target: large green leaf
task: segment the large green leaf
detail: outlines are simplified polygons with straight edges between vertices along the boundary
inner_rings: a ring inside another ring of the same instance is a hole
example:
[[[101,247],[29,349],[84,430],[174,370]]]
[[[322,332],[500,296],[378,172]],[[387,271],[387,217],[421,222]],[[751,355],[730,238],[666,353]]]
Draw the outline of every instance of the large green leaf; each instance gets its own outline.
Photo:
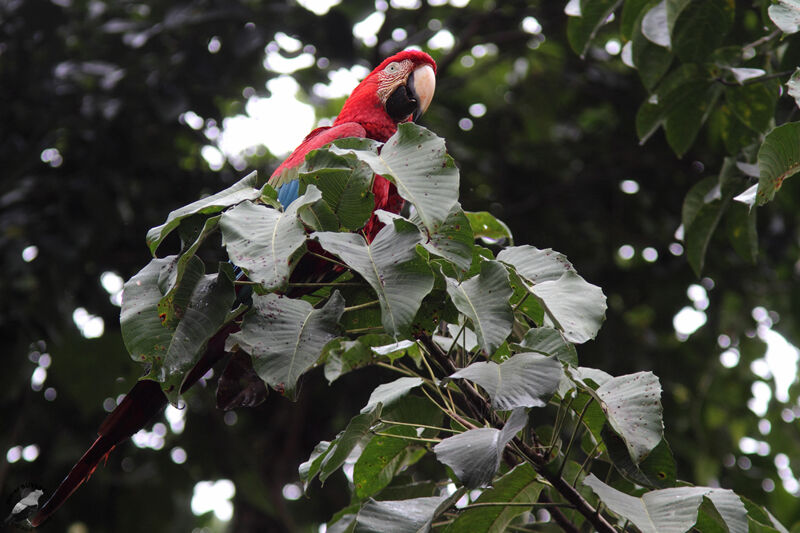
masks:
[[[757,204],[762,205],[772,200],[775,194],[781,187],[785,179],[800,171],[800,122],[791,122],[773,129],[766,137],[758,153],[758,164],[760,171],[757,196]]]
[[[153,363],[157,359],[162,359],[166,355],[174,330],[165,327],[159,314],[158,306],[163,296],[159,286],[159,277],[167,275],[177,262],[177,256],[170,256],[163,258],[154,258],[147,265],[124,284],[120,320],[122,338],[133,360]]]
[[[305,194],[290,204],[284,212],[248,201],[243,203],[224,213],[220,221],[223,243],[233,263],[244,270],[252,281],[260,283],[264,290],[269,291],[284,288],[296,263],[295,259],[305,242],[306,236],[298,211],[322,199],[320,191],[313,186],[309,186]]]
[[[641,106],[637,115],[637,130],[641,143],[645,142],[660,125],[664,126],[668,142],[679,157],[683,155],[693,143],[699,131],[711,112],[722,90],[710,72],[703,66],[693,63],[684,63],[669,73],[659,85],[651,98]]]
[[[733,112],[740,121],[756,132],[760,133],[766,131],[774,118],[776,102],[774,87],[769,86],[762,83],[753,83],[746,85],[728,88],[725,92],[725,98]]]
[[[718,188],[718,177],[708,177],[695,184],[689,191],[684,200],[682,215],[687,253],[687,260],[697,275],[701,272],[704,265],[705,255],[712,236],[721,218],[723,212],[722,208],[721,193]]]
[[[353,481],[356,496],[361,499],[371,496],[387,486],[403,463],[408,448],[412,442],[407,437],[412,438],[417,436],[415,429],[408,426],[392,426],[380,431],[385,433],[398,435],[402,438],[395,438],[384,435],[375,435],[364,448],[358,460],[355,464],[353,474]]]
[[[518,353],[500,364],[491,361],[475,363],[450,375],[447,379],[461,378],[470,380],[480,385],[491,396],[493,408],[500,410],[508,410],[520,407],[541,407],[546,405],[547,400],[558,388],[559,382],[563,375],[561,363],[556,358],[534,353]]]
[[[230,187],[213,195],[204,198],[171,212],[168,216],[164,224],[150,229],[147,234],[146,241],[153,254],[167,235],[178,226],[183,219],[196,214],[208,214],[215,213],[246,200],[255,200],[261,196],[260,188],[264,182],[258,178],[257,172],[254,171]]]
[[[341,467],[354,449],[367,437],[372,427],[381,416],[381,409],[377,408],[369,412],[357,415],[351,419],[344,431],[340,433],[327,449],[322,460],[318,471],[320,480],[323,483],[330,475]]]
[[[303,483],[304,491],[306,491],[310,483],[319,473],[322,467],[323,462],[331,448],[331,441],[320,441],[315,447],[308,460],[302,463],[298,469],[300,479]]]
[[[391,382],[380,385],[373,390],[367,403],[363,409],[362,407],[361,413],[367,413],[374,410],[379,404],[385,407],[392,404],[406,395],[413,389],[422,385],[423,381],[420,377],[403,377]]]
[[[730,0],[703,0],[687,3],[685,7],[675,21],[671,33],[672,47],[674,52],[684,61],[701,61],[720,46],[733,25],[735,12],[735,4]]]
[[[232,279],[222,270],[216,274],[203,275],[191,286],[191,292],[181,310],[181,316],[163,362],[163,367],[168,376],[180,375],[194,365],[202,353],[209,339],[216,333],[229,317],[229,312],[234,302],[235,294]],[[196,261],[202,268],[202,262]]]
[[[434,276],[426,262],[416,251],[416,246],[422,239],[418,227],[407,220],[393,217],[383,211],[378,213],[385,225],[371,243],[367,243],[363,236],[349,233],[317,232],[311,236],[318,240],[324,249],[339,256],[351,268],[363,277],[375,291],[380,302],[382,322],[386,331],[396,337],[406,337],[410,332],[412,322],[423,299],[433,288]]]
[[[463,272],[468,270],[472,262],[474,237],[469,220],[461,208],[460,204],[456,204],[451,211],[436,233],[430,234],[428,239],[424,240],[422,244],[430,253],[443,258],[451,262]],[[424,230],[424,226],[415,211],[410,219]]]
[[[520,246],[505,249],[498,254],[497,259],[513,267],[518,275],[524,280],[526,287],[537,299],[556,328],[562,331],[567,341],[574,343],[582,343],[594,338],[599,330],[605,317],[606,299],[600,288],[587,282],[577,274],[565,256],[549,249],[541,250],[531,246]]]
[[[448,500],[448,496],[439,496],[437,497],[424,497],[405,500],[390,500],[380,501],[370,500],[359,510],[354,531],[358,533],[424,533],[430,530],[431,524],[438,511]]]
[[[536,502],[544,485],[537,480],[537,476],[530,463],[523,463],[515,467],[509,472],[493,482],[492,487],[482,492],[475,503],[495,503],[508,502],[522,504]],[[517,516],[531,509],[523,506],[506,506],[499,505],[465,509],[446,530],[446,533],[503,533],[511,521]]]
[[[658,378],[651,372],[640,372],[638,373],[615,377],[599,386],[595,392],[600,399],[603,410],[607,417],[609,423],[616,433],[622,437],[634,462],[639,463],[661,442],[663,435],[662,409],[660,400],[661,388]]]
[[[770,18],[780,30],[786,34],[792,34],[800,31],[800,0],[778,0],[777,4],[769,5],[768,12]]]
[[[181,235],[183,241],[186,236],[191,242],[184,241],[185,245],[178,258],[175,267],[169,271],[164,299],[169,299],[175,289],[182,279],[188,263],[193,258],[199,247],[206,238],[217,229],[221,215],[206,218],[202,221],[202,225],[196,228],[196,231],[191,231]],[[183,227],[182,223],[179,232]]]
[[[265,382],[274,388],[285,391],[290,397],[294,397],[294,391],[298,378],[318,360],[326,344],[338,336],[339,328],[338,322],[344,310],[344,300],[336,290],[322,309],[315,309],[307,301],[290,299],[273,294],[253,295],[253,308],[245,315],[240,331],[231,335],[226,343],[226,350],[231,351],[242,349],[251,355],[254,369]]]
[[[669,49],[655,43],[644,34],[641,30],[641,20],[644,16],[644,12],[636,24],[636,29],[631,41],[631,58],[637,70],[644,85],[648,90],[652,90],[667,72],[673,60],[673,55]]]
[[[574,346],[566,341],[561,333],[557,329],[546,327],[530,328],[519,345],[523,348],[527,350],[554,356],[561,361],[572,366],[578,366],[578,361],[577,352]]]
[[[513,324],[513,313],[509,300],[513,292],[509,282],[509,277],[506,268],[497,261],[486,261],[481,264],[481,270],[479,275],[459,283],[455,280],[446,277],[447,291],[457,309],[471,320],[476,335],[483,350],[488,354],[492,354],[505,340],[511,332]]]
[[[648,8],[648,4],[652,4],[653,0],[628,0],[624,2],[620,18],[620,32],[624,40],[631,40],[642,17],[645,12],[645,8]]]
[[[645,493],[641,498],[634,497],[619,491],[605,484],[591,473],[582,483],[594,491],[611,511],[634,524],[643,533],[683,533],[691,529],[697,519],[699,508],[705,497],[712,502],[731,533],[744,533],[748,532],[747,514],[744,504],[732,491],[708,487],[684,487],[661,489]]]
[[[498,469],[503,451],[506,445],[525,425],[527,421],[527,408],[518,408],[513,411],[502,430],[491,428],[472,429],[445,439],[434,447],[434,451],[438,460],[451,468],[460,481],[468,488],[476,488],[490,483]]]
[[[582,0],[580,4],[581,10],[581,17],[569,17],[567,28],[567,35],[570,45],[574,51],[584,58],[592,40],[603,25],[607,23],[609,17],[618,6],[622,4],[622,0]]]
[[[178,263],[174,255],[163,259],[154,259],[124,285],[124,295],[120,321],[123,338],[132,357],[137,361],[151,363],[153,377],[164,383],[171,400],[175,400],[185,371],[195,364],[209,340],[229,318],[229,311],[235,298],[232,280],[223,270],[216,274],[205,275],[203,262],[194,257],[187,264],[186,273],[176,287],[169,305],[169,316],[174,317],[168,322],[163,302],[165,281]]]
[[[469,221],[474,237],[490,244],[502,243],[510,245],[513,245],[513,237],[511,231],[506,224],[489,213],[485,211],[479,212],[464,212]]]
[[[541,301],[547,314],[552,320],[556,327],[562,331],[567,341],[574,343],[582,343],[594,338],[599,330],[605,317],[606,305],[606,298],[600,288],[587,282],[574,271],[567,271],[557,280],[540,283],[530,288],[531,292]]]
[[[738,254],[744,259],[755,264],[758,253],[758,239],[756,221],[757,212],[751,209],[746,205],[738,203],[732,203],[728,210],[727,223],[727,232],[729,240]]]
[[[678,157],[682,157],[693,144],[701,128],[714,108],[716,102],[722,91],[722,87],[711,79],[693,81],[682,86],[679,94],[670,95],[671,98],[676,98],[672,102],[671,109],[665,120],[664,125],[667,141]]]
[[[536,284],[547,281],[553,281],[559,279],[564,272],[574,271],[574,267],[564,255],[551,249],[538,249],[529,245],[509,247],[502,250],[497,256],[497,260],[515,267],[516,272],[528,282],[532,284]]]
[[[365,334],[352,341],[342,339],[330,345],[326,355],[324,373],[327,380],[331,383],[349,371],[369,365],[378,359],[371,347],[387,345],[392,342],[392,337],[385,334]]]
[[[363,227],[371,215],[374,208],[374,196],[370,189],[373,177],[373,173],[368,166],[352,157],[338,156],[324,149],[314,151],[306,157],[304,164],[299,170],[299,178],[303,186],[302,191],[311,183],[321,191],[322,197],[345,229],[355,231]]]
[[[637,463],[632,459],[626,443],[605,421],[605,417],[601,413],[600,418],[602,422],[600,433],[600,437],[605,445],[608,456],[615,469],[624,477],[634,483],[649,488],[664,488],[675,486],[677,469],[675,461],[670,448],[666,441],[662,440],[648,455],[641,463]],[[584,417],[585,423],[592,406]],[[592,429],[594,436],[596,429],[596,425]]]
[[[342,155],[352,153],[369,165],[373,172],[387,178],[395,184],[401,197],[412,204],[429,234],[437,233],[441,224],[445,221],[458,200],[459,173],[451,158],[447,155],[444,141],[428,130],[413,123],[404,123],[399,126],[397,131],[381,148],[379,154],[375,145],[370,149],[350,149],[333,146],[331,152]]]

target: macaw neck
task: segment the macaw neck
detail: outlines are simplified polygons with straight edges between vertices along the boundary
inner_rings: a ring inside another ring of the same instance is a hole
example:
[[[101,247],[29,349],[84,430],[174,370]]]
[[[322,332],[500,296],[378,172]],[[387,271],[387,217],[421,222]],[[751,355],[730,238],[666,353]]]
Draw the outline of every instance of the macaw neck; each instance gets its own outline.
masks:
[[[397,131],[397,125],[386,112],[376,93],[376,88],[362,83],[351,95],[347,100],[333,125],[351,122],[359,123],[366,131],[366,137],[382,142],[384,142]]]

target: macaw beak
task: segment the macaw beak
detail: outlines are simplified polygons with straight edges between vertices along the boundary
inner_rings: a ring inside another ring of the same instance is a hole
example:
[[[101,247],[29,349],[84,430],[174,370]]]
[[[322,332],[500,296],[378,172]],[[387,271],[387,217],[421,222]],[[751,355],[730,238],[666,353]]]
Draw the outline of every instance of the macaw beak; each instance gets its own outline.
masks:
[[[405,85],[398,86],[387,99],[385,106],[387,112],[392,119],[397,122],[404,122],[410,118],[415,121],[426,111],[432,100],[435,89],[435,75],[432,67],[426,64],[416,68],[408,77]]]
[[[432,100],[435,90],[435,74],[433,69],[430,65],[426,64],[415,69],[409,77],[408,85],[412,94],[416,97],[417,105],[413,115],[413,120],[416,121],[428,108]]]

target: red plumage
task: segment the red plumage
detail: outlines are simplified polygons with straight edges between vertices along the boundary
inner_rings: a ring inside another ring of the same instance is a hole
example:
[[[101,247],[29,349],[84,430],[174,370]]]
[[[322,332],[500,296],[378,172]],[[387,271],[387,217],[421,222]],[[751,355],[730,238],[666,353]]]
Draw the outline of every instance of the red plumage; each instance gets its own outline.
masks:
[[[357,86],[346,101],[333,126],[318,128],[309,133],[300,145],[281,164],[271,176],[270,183],[281,184],[286,182],[287,171],[302,164],[307,154],[337,139],[348,137],[366,137],[384,143],[397,129],[398,123],[407,122],[427,107],[433,92],[433,76],[436,66],[431,56],[419,51],[404,51],[386,59]],[[31,521],[33,526],[38,526],[57,510],[81,484],[87,480],[99,463],[117,445],[131,436],[143,427],[166,406],[167,400],[158,383],[150,380],[140,380],[99,427],[98,437]],[[230,324],[211,339],[203,356],[187,375],[181,388],[181,394],[190,387],[224,356],[224,346],[226,337],[238,327]],[[373,184],[376,208],[397,213],[403,204],[393,184],[377,175]],[[416,70],[431,67],[421,78],[428,86],[424,89],[430,94],[416,94],[411,79]],[[374,215],[363,229],[370,240],[381,227]],[[390,96],[398,87],[402,89],[399,107],[396,100],[389,102]],[[416,103],[417,109],[406,112],[406,106]]]

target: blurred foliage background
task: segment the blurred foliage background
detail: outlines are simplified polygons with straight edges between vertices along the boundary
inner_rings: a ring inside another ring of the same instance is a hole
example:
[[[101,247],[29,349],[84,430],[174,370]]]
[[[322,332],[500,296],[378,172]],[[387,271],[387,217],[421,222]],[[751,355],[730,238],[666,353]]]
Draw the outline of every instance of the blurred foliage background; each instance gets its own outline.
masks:
[[[322,89],[341,68],[364,74],[385,56],[411,45],[429,51],[439,63],[437,95],[422,124],[444,137],[461,170],[464,209],[488,210],[511,226],[516,242],[564,252],[587,280],[601,286],[610,299],[607,320],[597,340],[580,347],[581,362],[617,374],[653,369],[663,382],[666,434],[678,461],[679,477],[700,485],[719,485],[766,505],[785,524],[799,523],[800,408],[794,372],[800,338],[799,181],[788,180],[775,201],[758,210],[759,254],[754,264],[736,254],[721,229],[711,242],[702,279],[693,274],[680,245],[681,205],[690,186],[719,172],[726,149],[717,128],[706,128],[685,156],[677,159],[660,132],[640,147],[635,128],[636,111],[647,94],[637,74],[620,60],[620,38],[609,24],[582,59],[567,45],[567,18],[561,1],[429,1],[265,2],[254,0],[209,0],[154,2],[83,0],[6,0],[0,4],[0,239],[3,275],[0,279],[0,331],[4,355],[0,383],[0,485],[4,499],[23,483],[34,482],[51,491],[89,444],[104,415],[135,380],[140,368],[129,361],[118,331],[118,279],[127,279],[149,261],[144,232],[163,221],[171,210],[227,186],[253,168],[269,174],[282,157],[261,146],[223,161],[213,149],[226,118],[245,113],[248,99],[270,96],[266,83],[288,73],[299,85],[298,99],[315,107],[317,120],[333,118],[344,99]],[[157,420],[150,433],[120,449],[43,529],[77,532],[164,530],[314,531],[347,503],[346,478],[337,477],[297,499],[297,468],[320,439],[330,439],[364,403],[381,371],[364,369],[328,386],[320,370],[307,375],[297,404],[273,395],[258,408],[225,414],[214,407],[214,376],[187,398],[188,409]],[[199,481],[229,479],[235,487],[229,523],[190,505]],[[741,2],[730,34],[739,42],[754,41],[766,34],[758,8]],[[677,333],[674,319],[681,309],[706,323],[691,334]],[[269,129],[290,129],[289,119],[277,116]]]

